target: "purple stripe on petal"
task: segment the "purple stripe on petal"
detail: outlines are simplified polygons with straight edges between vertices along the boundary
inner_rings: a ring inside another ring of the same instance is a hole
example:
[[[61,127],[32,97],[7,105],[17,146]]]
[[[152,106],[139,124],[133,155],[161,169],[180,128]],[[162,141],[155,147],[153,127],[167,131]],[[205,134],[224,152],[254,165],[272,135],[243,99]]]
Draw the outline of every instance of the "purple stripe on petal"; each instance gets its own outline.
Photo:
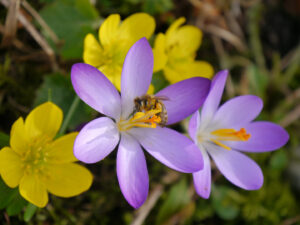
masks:
[[[244,96],[239,96],[232,99],[226,102],[220,107],[216,113],[212,123],[214,124],[218,124],[218,127],[225,128],[234,128],[239,126],[250,122],[258,116],[261,111],[263,106],[263,102],[262,101],[259,97],[251,95],[246,95]]]
[[[201,150],[203,157],[204,162],[204,166],[203,170],[193,173],[193,176],[194,186],[197,193],[199,195],[203,198],[208,199],[210,195],[211,189],[211,171],[210,160],[208,155],[206,151],[201,149]]]
[[[128,203],[135,208],[139,208],[143,204],[147,198],[149,186],[149,180],[146,162],[144,154],[138,142],[134,138],[127,134],[123,133],[121,136],[121,140],[118,151],[117,156],[117,174],[120,187],[123,194]]]
[[[106,115],[116,119],[119,119],[121,112],[121,103],[120,96],[118,92],[110,81],[97,69],[90,65],[82,63],[77,63],[72,66],[71,75],[71,80],[75,91],[80,98],[87,104],[99,112]]]
[[[156,127],[158,128],[135,128],[130,130],[130,133],[135,137],[136,137],[141,144],[151,155],[164,164],[169,167],[180,172],[189,173],[198,171],[203,168],[203,162],[202,155],[197,146],[189,139],[183,135],[173,130],[166,128]]]
[[[74,154],[77,159],[83,162],[88,163],[94,163],[99,161],[106,157],[109,153],[113,151],[119,141],[119,133],[115,123],[110,119],[106,117],[101,117],[90,122],[86,125],[82,129],[75,140],[74,147]]]
[[[212,119],[214,115],[217,110],[220,103],[228,75],[228,70],[223,70],[216,74],[213,80],[212,81],[210,90],[208,95],[203,105],[201,112],[201,123],[207,123]]]
[[[151,82],[153,69],[153,55],[151,47],[148,42],[146,38],[142,38],[134,44],[128,52],[123,65],[121,80],[121,86],[122,108],[122,114],[123,118],[127,118],[132,111],[134,106],[134,99],[143,95],[145,95],[148,89]]]
[[[231,182],[235,185],[244,189],[249,190],[256,190],[262,187],[263,183],[263,175],[260,167],[256,164],[257,163],[245,155],[237,151],[233,150],[226,150],[218,146],[213,145],[209,145],[207,148],[209,153],[212,157],[215,163],[222,174]]]
[[[168,97],[168,100],[163,101],[167,111],[168,115],[168,120],[167,125],[172,124],[180,121],[193,113],[200,108],[204,101],[208,93],[210,86],[211,81],[205,78],[196,77],[184,80],[169,86],[165,88],[156,94],[156,96]]]
[[[196,144],[197,142],[197,133],[200,123],[200,115],[199,111],[196,111],[191,117],[190,122],[189,120],[189,125],[188,129],[189,135],[193,140]]]
[[[246,130],[251,136],[249,140],[247,141],[229,142],[225,142],[231,147],[238,150],[250,152],[261,152],[272,151],[282,147],[286,144],[289,138],[289,134],[280,126],[276,124],[270,122],[260,121],[256,121],[258,122],[253,122],[243,126]]]

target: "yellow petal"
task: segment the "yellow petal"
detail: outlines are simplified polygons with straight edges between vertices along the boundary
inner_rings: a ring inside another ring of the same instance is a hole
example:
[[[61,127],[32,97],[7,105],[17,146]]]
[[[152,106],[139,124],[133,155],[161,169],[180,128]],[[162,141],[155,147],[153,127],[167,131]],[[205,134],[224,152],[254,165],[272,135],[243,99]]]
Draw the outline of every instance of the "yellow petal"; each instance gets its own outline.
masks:
[[[22,117],[21,117],[16,121],[15,121],[11,128],[10,145],[13,150],[20,154],[23,154],[27,149],[28,144],[28,140],[26,135],[24,122]]]
[[[101,42],[102,46],[106,46],[111,44],[113,42],[118,39],[118,33],[120,21],[120,15],[118,14],[113,14],[106,18],[105,20],[101,25],[99,31],[99,39]]]
[[[119,37],[122,39],[127,39],[130,43],[130,45],[134,44],[134,43],[140,39],[140,38],[145,37],[148,39],[151,37],[154,31],[155,27],[155,21],[153,17],[145,13],[136,13],[126,18],[121,24],[119,32]]]
[[[45,207],[48,202],[48,194],[44,183],[43,183],[41,178],[36,174],[25,174],[21,180],[19,188],[20,193],[23,198],[35,205],[39,207]]]
[[[47,188],[49,192],[55,195],[62,197],[70,197],[78,195],[83,192],[89,189],[92,183],[92,179],[93,179],[92,175],[89,170],[82,166],[74,163],[69,163],[67,164],[59,164],[53,165],[48,168],[50,176],[45,182]]]
[[[155,89],[153,85],[151,83],[148,89],[147,94],[151,95],[154,94],[154,89]]]
[[[62,122],[63,114],[62,110],[57,106],[54,104],[50,102],[46,102],[32,110],[25,120],[25,128],[29,139],[34,142],[41,142],[48,141],[52,140],[58,131]]]
[[[9,187],[14,188],[18,186],[20,182],[20,180],[23,175],[22,163],[21,159],[18,154],[8,147],[4,147],[0,152],[0,172],[3,180]]]
[[[114,85],[120,92],[121,89],[121,79],[122,65],[114,64],[106,64],[98,68]]]
[[[167,66],[166,66],[164,70],[164,74],[167,80],[171,83],[175,83],[180,81],[186,79],[193,77],[200,77],[211,78],[214,72],[212,67],[209,63],[202,61],[194,61],[191,59],[189,59],[184,61],[178,62],[172,62],[174,63]]]
[[[167,65],[164,69],[164,74],[166,79],[172,84],[176,83],[184,79],[182,75],[179,71],[175,70],[168,66]]]
[[[183,17],[181,17],[179,18],[172,23],[166,32],[166,35],[168,39],[169,37],[174,35],[174,31],[175,33],[176,31],[179,27],[181,25],[184,23],[185,23],[186,19]]]
[[[175,57],[187,57],[195,53],[199,47],[201,43],[202,37],[202,33],[200,29],[194,26],[188,25],[186,25],[179,28],[175,31],[174,30],[173,35],[170,35],[166,37],[167,48],[170,49],[170,54],[171,54]]]
[[[156,38],[154,44],[153,54],[154,58],[154,65],[153,72],[156,72],[164,68],[167,62],[168,58],[165,52],[166,51],[165,46],[165,35],[161,33],[159,33]]]
[[[91,65],[95,67],[99,66],[103,61],[103,50],[100,45],[98,41],[96,39],[92,34],[87,34],[84,40],[84,44],[83,57],[84,62]]]
[[[204,61],[193,61],[186,66],[186,70],[185,75],[186,73],[186,79],[192,77],[198,76],[208,78],[212,78],[212,77],[214,73],[213,67],[208,63]]]
[[[74,132],[63,136],[59,138],[53,142],[51,144],[47,149],[46,152],[48,154],[47,158],[48,162],[53,163],[65,163],[77,161],[73,153],[73,148],[75,139],[78,134],[78,132]]]

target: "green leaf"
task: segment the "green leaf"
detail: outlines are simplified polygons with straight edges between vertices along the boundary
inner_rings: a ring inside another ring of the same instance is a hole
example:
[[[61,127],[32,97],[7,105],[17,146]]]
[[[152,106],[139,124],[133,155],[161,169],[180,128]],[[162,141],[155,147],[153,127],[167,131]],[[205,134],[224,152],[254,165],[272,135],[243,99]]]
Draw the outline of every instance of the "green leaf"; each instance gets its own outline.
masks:
[[[15,188],[13,189],[8,187],[4,182],[0,176],[0,209],[5,209],[3,208],[7,207],[14,197],[16,192],[18,191],[17,188]]]
[[[279,150],[281,151],[277,151],[274,153],[272,155],[270,162],[271,169],[278,170],[282,170],[287,166],[288,160],[287,156],[285,151]]]
[[[268,78],[267,74],[263,73],[256,65],[249,65],[247,69],[247,75],[250,82],[251,93],[255,94],[263,98],[264,98],[265,94],[266,94],[266,90],[268,83]]]
[[[174,7],[173,1],[171,0],[145,0],[143,6],[143,11],[144,11],[152,15],[159,14],[161,14],[169,11],[173,9]]]
[[[99,22],[100,20],[99,15],[94,7],[89,0],[57,0],[50,4],[46,5],[40,12],[40,14],[53,31],[55,32],[59,39],[63,40],[63,45],[61,50],[61,54],[65,59],[80,58],[82,57],[83,43],[84,38],[88,33],[92,33],[96,34],[96,30],[99,26]]]
[[[187,206],[191,199],[190,198],[188,191],[188,187],[187,183],[185,179],[182,179],[180,182],[172,187],[167,197],[160,208],[159,211],[156,221],[156,225],[161,224],[169,219],[171,216],[180,211],[186,206]]]
[[[30,221],[32,217],[35,213],[38,207],[30,203],[29,202],[25,210],[24,216],[24,220],[25,222],[29,222]]]
[[[213,186],[212,191],[212,200],[213,206],[216,212],[222,219],[227,220],[231,220],[237,217],[239,212],[239,208],[238,204],[234,198],[233,200],[232,194],[233,196],[235,191],[234,191],[229,188],[225,186]]]
[[[152,81],[151,82],[155,89],[155,93],[161,90],[167,86],[168,85],[168,81],[165,78],[162,71],[160,71],[155,73],[154,72],[152,79]]]
[[[20,192],[16,191],[14,197],[6,209],[8,215],[11,216],[19,214],[28,202],[24,199],[22,197],[19,193]]]
[[[48,101],[48,94],[50,89],[51,95],[51,101],[59,106],[63,111],[65,117],[69,109],[76,94],[75,93],[71,84],[70,77],[57,73],[52,74],[44,76],[44,81],[40,88],[38,89],[34,105],[38,105],[44,102]],[[69,129],[74,130],[78,125],[91,119],[91,114],[93,111],[91,108],[81,101],[71,120],[69,124]]]
[[[2,132],[0,132],[0,148],[4,147],[5,146],[9,146],[9,142],[10,138],[9,135],[6,134]]]

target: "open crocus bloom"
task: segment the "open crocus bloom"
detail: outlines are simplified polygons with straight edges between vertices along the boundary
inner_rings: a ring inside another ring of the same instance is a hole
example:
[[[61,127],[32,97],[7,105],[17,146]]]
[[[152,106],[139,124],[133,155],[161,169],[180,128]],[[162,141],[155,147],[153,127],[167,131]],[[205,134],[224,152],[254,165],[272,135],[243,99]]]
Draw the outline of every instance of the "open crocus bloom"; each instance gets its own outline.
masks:
[[[262,121],[253,121],[259,114],[263,106],[262,100],[256,96],[248,95],[236,97],[228,101],[218,108],[225,85],[228,71],[221,71],[213,79],[210,92],[203,105],[200,116],[198,111],[193,114],[189,124],[189,134],[199,148],[202,153],[204,161],[204,169],[193,174],[195,188],[198,194],[204,198],[209,198],[211,187],[211,169],[209,156],[211,156],[221,173],[231,182],[237,186],[247,190],[255,190],[260,188],[263,183],[263,175],[260,168],[254,161],[239,151],[252,152],[263,152],[275,150],[285,145],[289,138],[288,133],[280,126],[270,122]]]
[[[175,84],[160,91],[154,97],[161,97],[161,103],[151,109],[140,111],[135,110],[135,100],[145,95],[151,82],[153,66],[153,56],[151,48],[146,39],[142,38],[132,46],[127,55],[123,67],[121,81],[121,96],[110,81],[97,69],[89,65],[80,63],[73,66],[71,73],[72,83],[77,94],[85,103],[106,116],[93,120],[82,129],[75,141],[74,148],[74,154],[80,160],[86,163],[95,163],[106,157],[119,144],[117,156],[117,175],[121,190],[127,201],[135,208],[140,207],[147,198],[149,181],[145,158],[141,145],[154,157],[169,167],[177,171],[189,173],[198,171],[204,166],[201,153],[193,142],[186,137],[171,129],[159,126],[162,118],[162,109],[167,112],[168,120],[166,124],[176,123],[194,112],[204,101],[210,87],[210,80],[203,78],[192,78]]]

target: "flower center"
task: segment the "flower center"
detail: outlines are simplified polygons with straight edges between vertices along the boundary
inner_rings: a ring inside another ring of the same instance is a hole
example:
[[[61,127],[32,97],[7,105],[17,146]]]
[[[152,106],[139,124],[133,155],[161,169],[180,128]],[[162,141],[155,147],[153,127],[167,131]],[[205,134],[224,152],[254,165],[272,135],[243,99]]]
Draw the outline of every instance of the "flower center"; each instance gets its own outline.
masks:
[[[234,129],[219,129],[214,131],[210,133],[212,136],[210,139],[212,142],[226,149],[227,150],[231,150],[231,148],[221,142],[222,141],[247,141],[251,136],[251,134],[247,133],[245,128],[241,128],[238,132]]]
[[[161,116],[160,118],[161,109],[153,109],[148,111],[142,112],[136,112],[132,117],[127,120],[120,120],[119,124],[118,122],[118,127],[120,131],[125,131],[130,129],[134,127],[154,128],[161,122]]]
[[[25,173],[39,173],[41,174],[45,172],[45,165],[48,157],[48,153],[44,151],[44,147],[45,148],[47,144],[46,145],[42,145],[36,146],[38,145],[33,145],[29,146],[28,150],[21,156],[21,159],[23,163],[23,168]]]

